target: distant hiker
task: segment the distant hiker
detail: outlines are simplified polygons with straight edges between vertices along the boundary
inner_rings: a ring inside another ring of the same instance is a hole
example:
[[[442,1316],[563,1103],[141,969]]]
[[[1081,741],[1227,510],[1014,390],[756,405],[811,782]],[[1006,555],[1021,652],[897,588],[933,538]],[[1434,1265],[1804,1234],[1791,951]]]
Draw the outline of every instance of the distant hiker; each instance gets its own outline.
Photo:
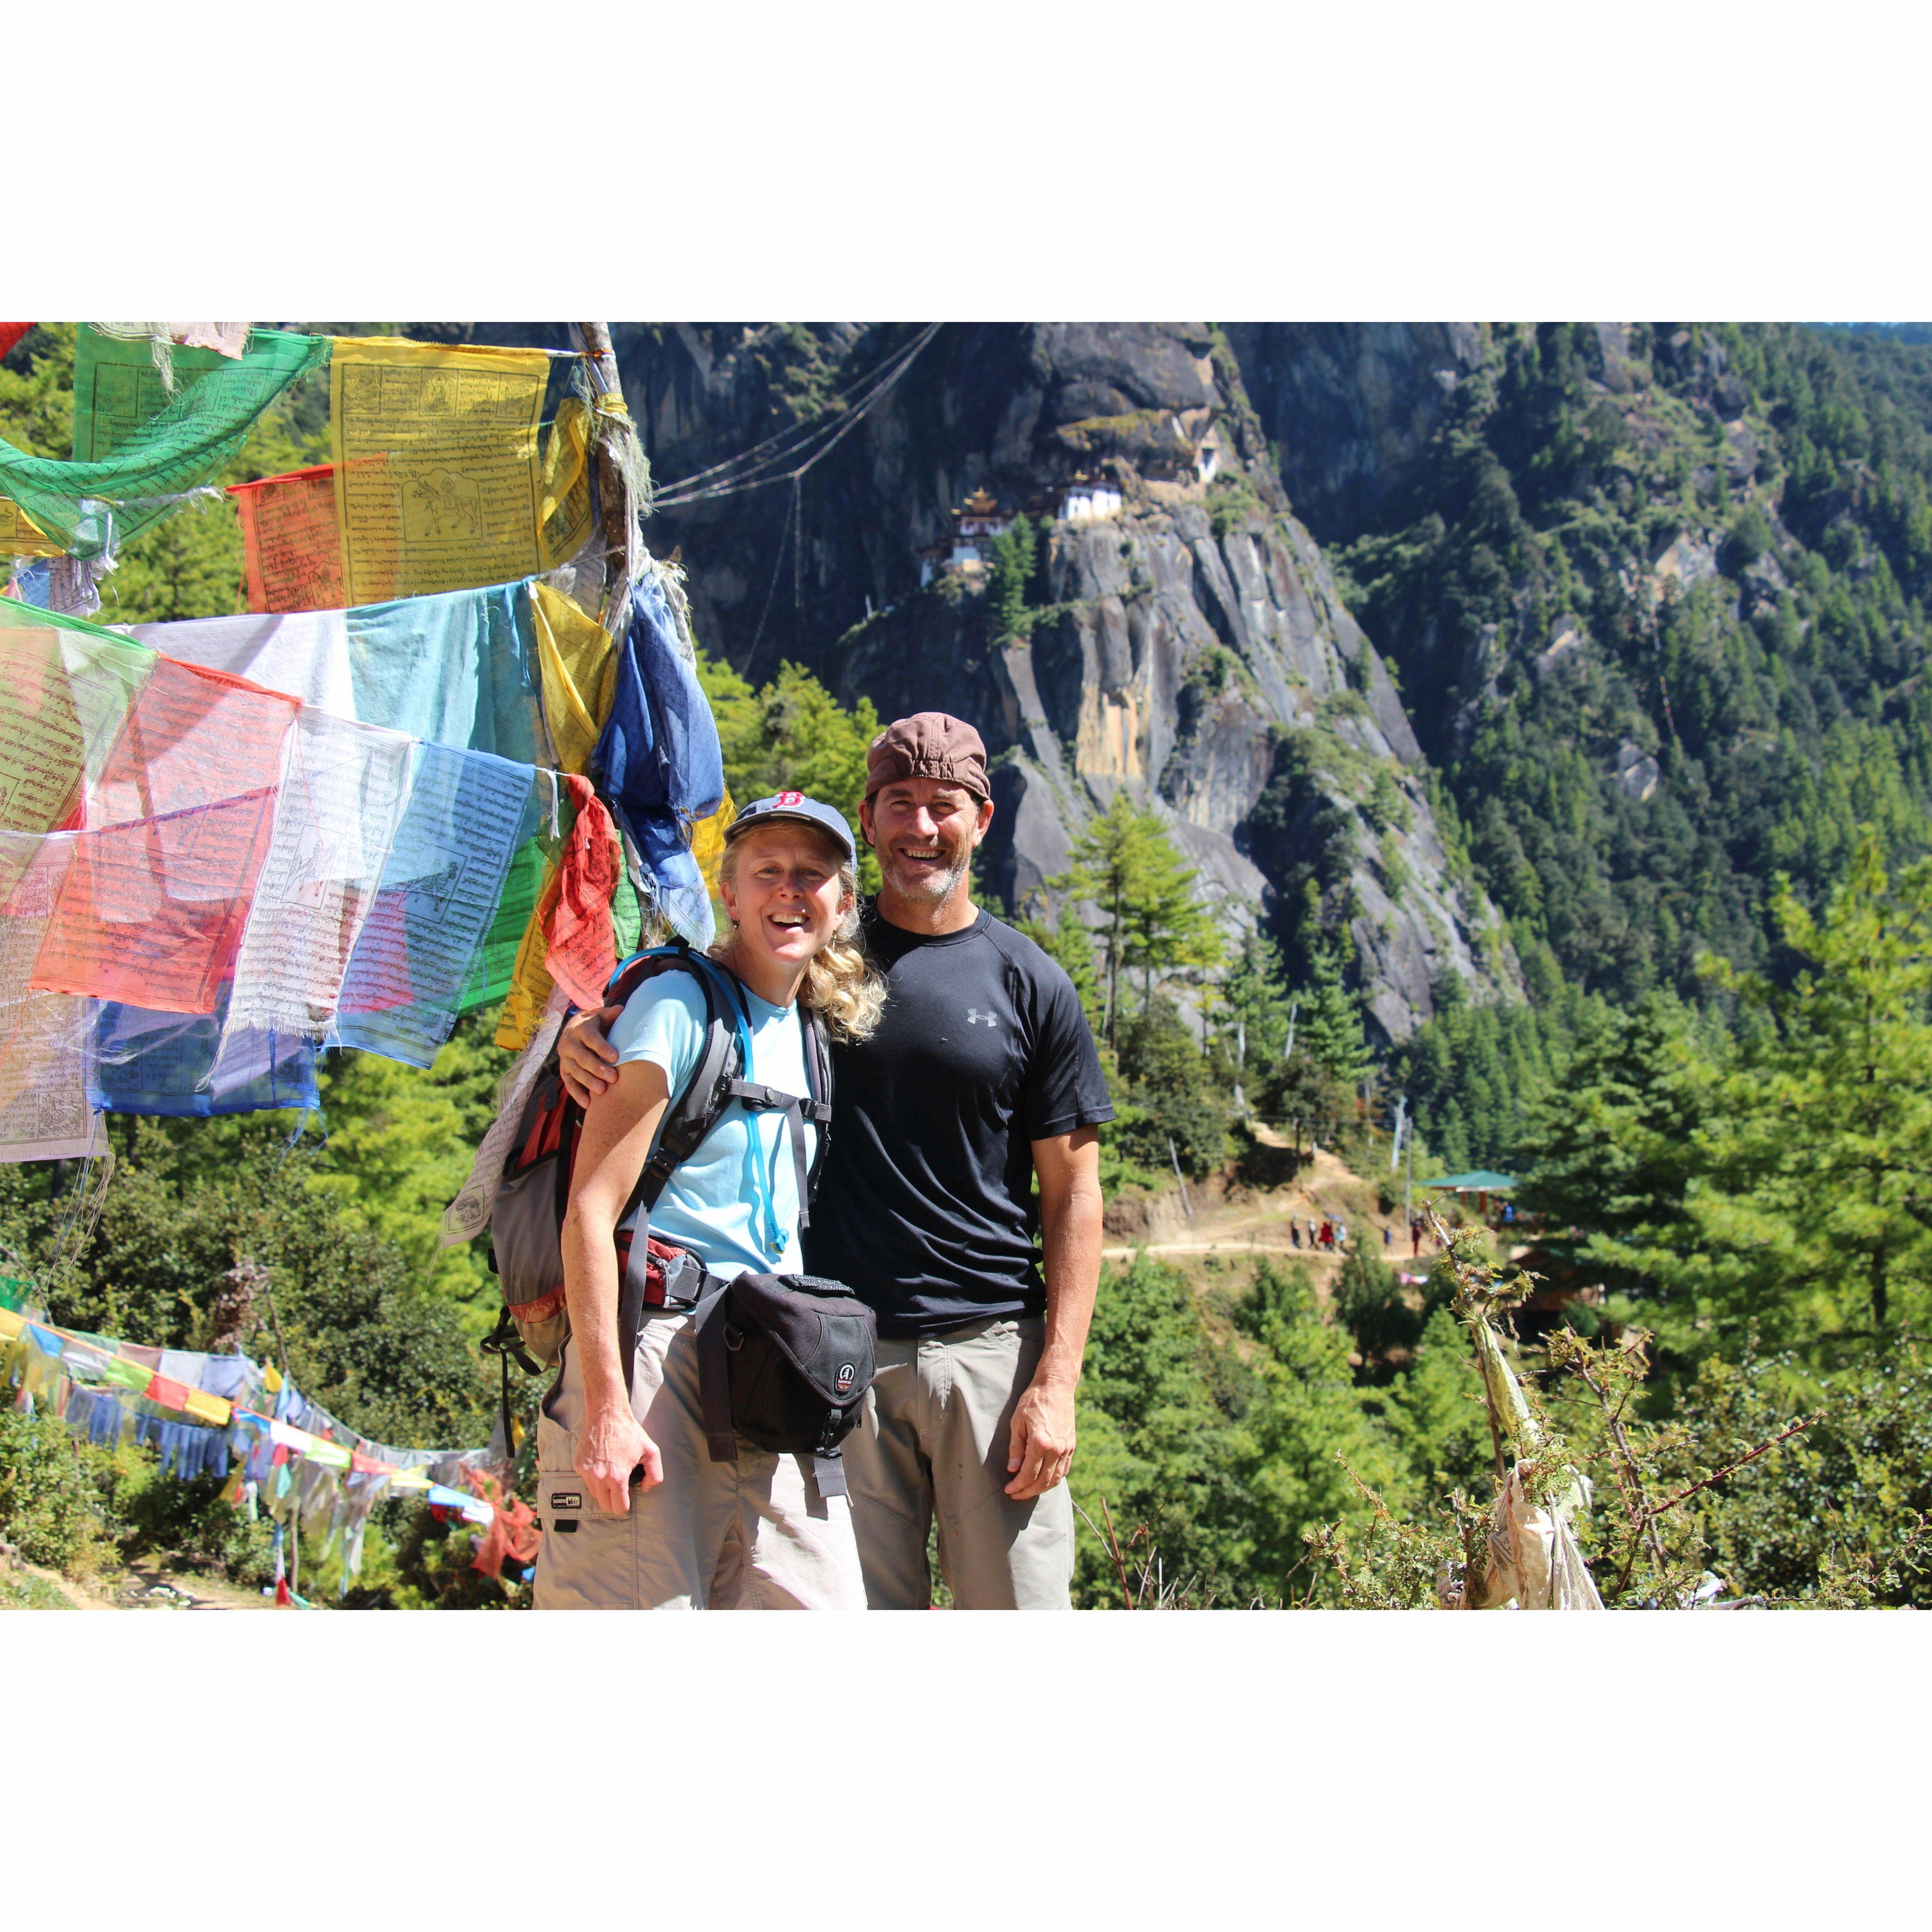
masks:
[[[713,1461],[709,1452],[692,1304],[670,1288],[712,1276],[801,1272],[800,1198],[818,1130],[755,1093],[729,1102],[709,1133],[670,1174],[650,1215],[652,1253],[665,1255],[662,1305],[642,1311],[628,1393],[619,1341],[618,1228],[673,1096],[683,1094],[712,1035],[700,963],[646,980],[610,1018],[610,1058],[584,1118],[562,1240],[571,1336],[539,1423],[538,1470],[544,1527],[534,1586],[537,1608],[850,1608],[864,1606],[863,1581],[848,1500],[822,1492],[798,1456],[767,1454],[738,1436],[736,1461]],[[728,831],[719,889],[731,924],[711,953],[729,975],[713,994],[737,1001],[749,1049],[742,1079],[787,1097],[808,1094],[801,1000],[835,1039],[860,1041],[877,1028],[885,992],[859,948],[855,845],[838,812],[794,791],[750,806]]]
[[[1382,1229],[1383,1246],[1385,1250],[1391,1245],[1393,1238],[1392,1228],[1388,1224],[1384,1223]]]
[[[1301,1248],[1302,1244],[1299,1222],[1291,1216],[1289,1231],[1292,1247],[1298,1251]]]
[[[1410,1226],[1412,1258],[1419,1256],[1422,1225],[1420,1217],[1412,1217]]]
[[[1318,1238],[1316,1223],[1312,1216],[1308,1216],[1306,1222],[1309,1247],[1312,1250],[1318,1246]]]
[[[896,721],[870,746],[862,828],[881,864],[882,890],[863,914],[866,943],[890,988],[884,1021],[871,1040],[838,1046],[830,1154],[806,1244],[813,1270],[845,1282],[878,1314],[879,1363],[866,1419],[842,1445],[869,1607],[926,1608],[932,1600],[926,1544],[936,1514],[940,1569],[959,1607],[1069,1608],[1075,1519],[1065,1478],[1075,1451],[1075,1390],[1097,1287],[1101,1238],[1097,1126],[1114,1118],[1094,1040],[1070,980],[1040,948],[970,902],[968,868],[993,817],[982,742],[970,726],[940,712]],[[588,1017],[567,1028],[562,1059],[574,1083],[607,1078],[608,1052]],[[1037,1178],[1042,1252],[1036,1259],[1032,1186]]]
[[[1339,1250],[1346,1248],[1347,1237],[1346,1223],[1338,1220],[1336,1224],[1334,1234],[1334,1244]]]
[[[1322,1224],[1320,1234],[1321,1246],[1325,1250],[1332,1252],[1335,1245],[1334,1227],[1332,1221],[1324,1218]]]

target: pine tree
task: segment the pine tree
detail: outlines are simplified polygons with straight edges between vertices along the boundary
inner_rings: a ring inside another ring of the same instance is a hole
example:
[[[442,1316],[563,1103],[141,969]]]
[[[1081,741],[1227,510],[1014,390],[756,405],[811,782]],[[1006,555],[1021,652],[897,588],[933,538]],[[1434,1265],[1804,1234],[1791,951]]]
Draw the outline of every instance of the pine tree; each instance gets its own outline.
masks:
[[[1534,1107],[1522,1148],[1525,1178],[1519,1204],[1544,1221],[1546,1245],[1586,1268],[1590,1278],[1617,1291],[1636,1290],[1654,1277],[1648,1252],[1688,1234],[1684,1201],[1695,1167],[1693,1145],[1712,1108],[1719,1070],[1694,1037],[1690,1012],[1672,995],[1654,994],[1629,1012],[1597,1008],[1562,1075]]]
[[[757,690],[722,659],[712,659],[699,650],[698,674],[718,726],[728,790],[739,804],[790,788],[838,808],[858,836],[860,805],[864,796],[867,751],[880,726],[872,701],[862,698],[848,712],[812,674],[793,662],[782,664],[776,678]],[[876,860],[861,848],[861,881],[868,890],[877,887]]]
[[[1238,1075],[1245,1078],[1250,1067],[1271,1070],[1282,1058],[1287,1036],[1289,1009],[1280,948],[1259,927],[1250,927],[1243,935],[1239,950],[1222,981],[1220,991],[1226,1008],[1230,1032],[1235,1030],[1240,1050],[1234,1056]]]
[[[1034,526],[1024,514],[1016,516],[1006,531],[992,538],[989,544],[988,586],[986,608],[988,644],[997,648],[1014,638],[1028,638],[1031,630],[1027,592],[1035,575],[1037,542]]]
[[[1312,983],[1299,995],[1296,1042],[1333,1080],[1350,1088],[1360,1080],[1372,1064],[1365,1042],[1359,1004],[1343,985],[1342,963],[1336,946],[1325,944],[1315,950]]]
[[[1151,1004],[1158,977],[1182,967],[1216,965],[1222,955],[1222,938],[1210,913],[1192,893],[1196,873],[1184,866],[1156,814],[1136,808],[1124,792],[1117,792],[1106,812],[1094,818],[1075,842],[1068,872],[1047,882],[1051,888],[1094,907],[1102,955],[1106,1037],[1110,1046],[1117,1042],[1120,1010],[1120,978],[1123,968],[1142,970],[1142,1006]]]
[[[1707,1135],[1706,1184],[1690,1202],[1699,1240],[1708,1252],[1706,1292],[1743,1312],[1773,1300],[1786,1320],[1802,1307],[1809,1327],[1836,1328],[1850,1316],[1849,1300],[1862,1300],[1880,1335],[1891,1336],[1901,1289],[1910,1292],[1906,1314],[1922,1318],[1932,1276],[1932,860],[1910,865],[1892,881],[1877,831],[1867,826],[1851,866],[1822,920],[1804,908],[1788,879],[1780,878],[1771,910],[1784,944],[1808,963],[1788,988],[1720,967],[1713,976],[1773,1018],[1775,1030],[1746,1045],[1723,1096],[1726,1112]]]

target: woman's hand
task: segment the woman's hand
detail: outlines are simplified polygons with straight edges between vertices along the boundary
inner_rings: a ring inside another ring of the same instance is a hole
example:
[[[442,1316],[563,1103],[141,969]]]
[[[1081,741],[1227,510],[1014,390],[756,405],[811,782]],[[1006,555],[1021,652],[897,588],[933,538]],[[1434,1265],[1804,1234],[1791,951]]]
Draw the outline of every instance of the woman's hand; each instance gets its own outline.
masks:
[[[643,1472],[637,1486],[641,1494],[662,1480],[662,1455],[626,1404],[594,1410],[578,1439],[572,1468],[584,1478],[596,1507],[609,1514],[628,1514],[633,1471]]]

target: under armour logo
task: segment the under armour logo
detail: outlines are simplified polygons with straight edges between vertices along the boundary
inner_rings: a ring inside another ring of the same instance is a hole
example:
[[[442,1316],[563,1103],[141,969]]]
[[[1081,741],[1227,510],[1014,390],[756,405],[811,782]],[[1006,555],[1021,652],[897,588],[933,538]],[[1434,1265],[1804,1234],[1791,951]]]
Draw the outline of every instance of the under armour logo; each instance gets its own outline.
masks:
[[[969,1024],[983,1024],[992,1028],[997,1028],[998,1022],[994,1015],[990,1012],[982,1012],[976,1008],[970,1009],[966,1018]]]

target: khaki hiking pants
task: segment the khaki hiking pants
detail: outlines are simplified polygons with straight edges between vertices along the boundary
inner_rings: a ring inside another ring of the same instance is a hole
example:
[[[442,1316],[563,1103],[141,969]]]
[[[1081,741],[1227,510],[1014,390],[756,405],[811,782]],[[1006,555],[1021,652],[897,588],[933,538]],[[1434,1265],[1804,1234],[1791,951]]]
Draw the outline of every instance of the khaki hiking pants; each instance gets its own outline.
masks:
[[[1064,1482],[1036,1499],[1018,1502],[1005,1496],[1012,1414],[1035,1371],[1044,1346],[1044,1322],[1004,1318],[982,1322],[918,1340],[880,1340],[877,1372],[861,1420],[842,1444],[868,1606],[871,1610],[929,1608],[928,1532],[936,1514],[940,1567],[959,1609],[1070,1610],[1075,1526],[1070,1494]]]
[[[586,1411],[574,1352],[566,1348],[563,1368],[538,1419],[538,1514],[542,1531],[533,1594],[536,1609],[864,1609],[865,1597],[848,1499],[822,1497],[796,1457],[764,1453],[740,1439],[736,1461],[716,1464],[710,1460],[703,1424],[695,1345],[688,1314],[647,1314],[639,1337],[632,1398],[634,1412],[661,1453],[664,1480],[645,1493],[633,1489],[628,1514],[615,1516],[597,1509],[572,1462]]]

